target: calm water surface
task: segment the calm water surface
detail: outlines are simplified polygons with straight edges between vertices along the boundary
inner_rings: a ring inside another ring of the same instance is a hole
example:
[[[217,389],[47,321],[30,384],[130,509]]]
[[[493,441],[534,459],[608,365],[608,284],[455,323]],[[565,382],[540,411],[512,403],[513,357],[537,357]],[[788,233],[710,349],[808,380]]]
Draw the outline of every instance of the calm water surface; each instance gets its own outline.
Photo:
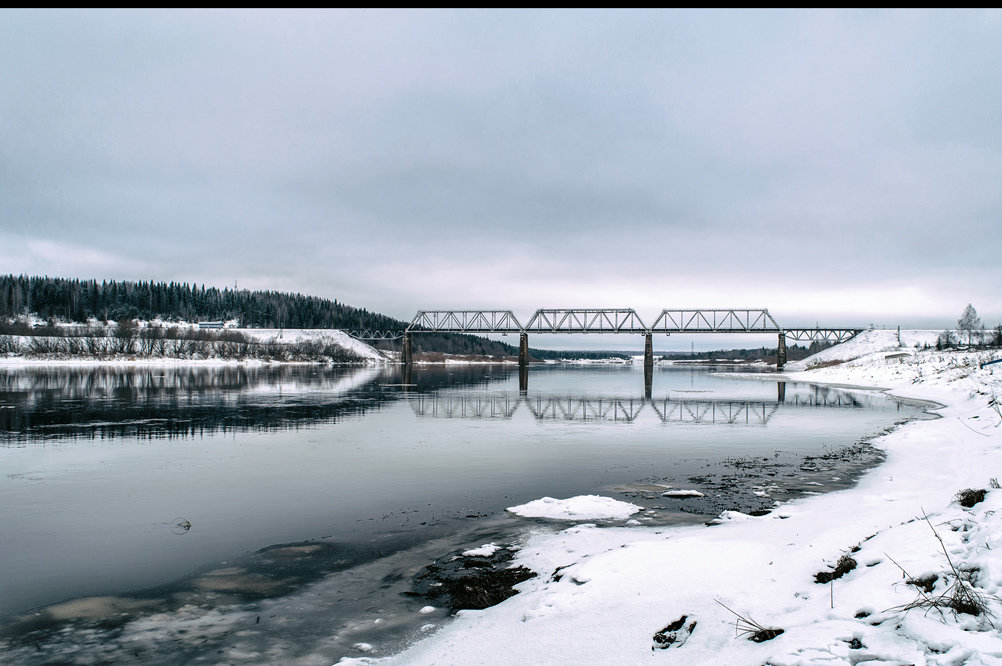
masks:
[[[513,517],[504,508],[534,499],[600,493],[642,505],[641,525],[702,521],[728,508],[761,512],[790,497],[843,487],[880,456],[859,442],[921,412],[874,393],[733,378],[697,368],[657,368],[651,398],[644,397],[643,372],[627,366],[544,366],[530,370],[528,390],[520,393],[517,371],[509,367],[416,368],[405,385],[399,370],[284,367],[25,368],[0,370],[0,659],[28,663],[171,662],[332,663],[344,655],[384,654],[447,620],[448,610],[417,613],[429,601],[412,595],[415,576],[432,561],[483,543],[516,544],[520,533],[547,523]],[[660,496],[666,485],[699,489],[704,498],[672,499]]]

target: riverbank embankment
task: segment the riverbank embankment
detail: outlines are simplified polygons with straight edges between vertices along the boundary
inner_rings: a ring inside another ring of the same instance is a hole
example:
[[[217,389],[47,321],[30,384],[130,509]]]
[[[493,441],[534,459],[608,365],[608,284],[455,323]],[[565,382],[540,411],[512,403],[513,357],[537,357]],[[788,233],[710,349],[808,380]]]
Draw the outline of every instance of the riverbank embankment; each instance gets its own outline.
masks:
[[[412,664],[635,664],[645,660],[675,664],[997,664],[1002,654],[1002,490],[996,489],[1002,473],[1002,364],[984,365],[994,353],[910,349],[896,351],[880,348],[788,373],[789,380],[879,387],[896,396],[939,403],[938,419],[907,422],[872,442],[886,452],[886,462],[864,475],[854,488],[788,502],[759,518],[728,512],[719,525],[670,528],[601,528],[582,522],[555,534],[536,534],[527,539],[513,564],[528,567],[540,575],[519,585],[520,594],[491,609],[460,612],[453,622],[401,654],[380,661],[362,657],[345,663]]]

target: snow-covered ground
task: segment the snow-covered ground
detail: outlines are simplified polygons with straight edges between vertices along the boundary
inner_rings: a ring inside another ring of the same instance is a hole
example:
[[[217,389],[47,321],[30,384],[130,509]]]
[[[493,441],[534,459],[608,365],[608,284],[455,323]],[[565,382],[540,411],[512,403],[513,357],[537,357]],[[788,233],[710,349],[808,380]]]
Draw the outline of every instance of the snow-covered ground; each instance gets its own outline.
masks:
[[[580,520],[625,519],[637,512],[642,511],[643,507],[611,498],[593,495],[586,495],[562,500],[546,497],[516,506],[510,507],[506,510],[522,517],[533,518],[545,518],[559,520]]]
[[[879,353],[896,354],[911,354],[926,347],[935,347],[937,339],[942,331],[924,330],[901,330],[899,344],[898,331],[871,329],[863,332],[846,342],[824,350],[801,361],[791,362],[786,365],[787,372],[808,369],[822,365],[848,361]]]
[[[939,419],[909,422],[873,442],[887,452],[886,462],[866,474],[855,488],[790,502],[759,518],[728,512],[716,526],[666,529],[596,526],[582,521],[557,533],[539,532],[528,538],[513,564],[532,568],[539,576],[518,586],[521,593],[486,611],[461,611],[453,621],[399,655],[385,659],[345,658],[343,664],[635,664],[639,663],[756,665],[819,664],[1002,664],[1002,522],[1002,490],[991,489],[1002,472],[1002,412],[1002,363],[980,366],[1002,354],[918,350],[927,339],[905,331],[899,348],[895,331],[872,331],[825,353],[822,361],[849,361],[784,374],[790,379],[883,387],[898,396],[937,402]],[[986,608],[979,616],[956,611],[946,604],[958,588]],[[986,489],[985,499],[966,509],[955,499],[959,490]],[[854,568],[828,582],[815,582],[818,574],[827,579],[841,559],[844,570],[852,559]]]
[[[257,329],[228,326],[225,330],[242,334],[252,341],[263,343],[295,344],[305,342],[316,342],[336,345],[352,352],[368,363],[383,363],[391,360],[392,355],[383,353],[367,343],[356,339],[339,329]],[[261,360],[250,359],[242,361],[212,357],[199,359],[128,355],[98,358],[67,353],[56,357],[44,357],[0,354],[0,365],[72,364],[101,365],[113,364],[170,365],[205,364],[234,364],[238,363],[263,364]],[[138,321],[136,327],[141,329],[153,325],[169,326],[184,329],[193,329],[198,326],[187,322],[165,323],[156,320],[152,322]],[[14,336],[21,348],[27,348],[32,340],[29,336]],[[56,338],[65,348],[67,338]],[[72,328],[70,324],[56,324],[61,328]],[[92,325],[101,326],[96,320]],[[109,328],[115,328],[113,322]]]
[[[354,338],[341,330],[335,329],[262,329],[238,328],[232,329],[258,342],[276,342],[290,344],[302,342],[315,342],[332,343],[352,351],[360,357],[369,361],[386,361],[387,357],[370,345]]]

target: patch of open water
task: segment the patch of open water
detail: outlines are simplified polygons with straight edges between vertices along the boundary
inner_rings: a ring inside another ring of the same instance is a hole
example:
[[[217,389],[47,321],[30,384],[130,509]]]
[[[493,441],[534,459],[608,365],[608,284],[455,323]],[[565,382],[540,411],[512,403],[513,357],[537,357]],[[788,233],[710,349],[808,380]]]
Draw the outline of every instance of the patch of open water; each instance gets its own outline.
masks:
[[[636,523],[649,526],[704,521],[728,509],[759,513],[788,498],[845,487],[882,457],[864,440],[922,412],[875,393],[784,383],[739,381],[699,368],[657,368],[650,397],[645,397],[642,370],[620,366],[543,366],[530,369],[528,390],[519,392],[517,369],[497,366],[418,367],[405,385],[396,369],[283,367],[29,368],[0,371],[0,655],[18,663],[142,661],[146,663],[331,663],[343,656],[388,653],[448,620],[449,604],[429,593],[428,566],[486,542],[515,546],[525,530],[567,526],[512,516],[504,508],[544,496],[603,494],[642,505]],[[669,489],[698,491],[702,495],[664,496]]]

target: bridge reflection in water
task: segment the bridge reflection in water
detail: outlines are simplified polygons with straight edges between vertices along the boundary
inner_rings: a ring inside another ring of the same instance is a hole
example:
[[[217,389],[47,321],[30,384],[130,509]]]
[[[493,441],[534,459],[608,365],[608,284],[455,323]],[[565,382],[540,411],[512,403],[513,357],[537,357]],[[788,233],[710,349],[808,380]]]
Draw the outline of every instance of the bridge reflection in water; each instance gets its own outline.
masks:
[[[779,409],[858,408],[863,406],[855,397],[845,394],[827,395],[805,400],[798,396],[795,400],[786,401],[786,382],[777,382],[777,400],[712,398],[658,398],[611,396],[580,396],[556,394],[527,396],[521,392],[502,392],[472,395],[455,395],[447,393],[411,394],[407,399],[415,414],[420,417],[455,419],[512,419],[520,409],[525,409],[538,421],[599,421],[633,423],[645,410],[652,411],[662,423],[687,423],[713,425],[766,425]]]

